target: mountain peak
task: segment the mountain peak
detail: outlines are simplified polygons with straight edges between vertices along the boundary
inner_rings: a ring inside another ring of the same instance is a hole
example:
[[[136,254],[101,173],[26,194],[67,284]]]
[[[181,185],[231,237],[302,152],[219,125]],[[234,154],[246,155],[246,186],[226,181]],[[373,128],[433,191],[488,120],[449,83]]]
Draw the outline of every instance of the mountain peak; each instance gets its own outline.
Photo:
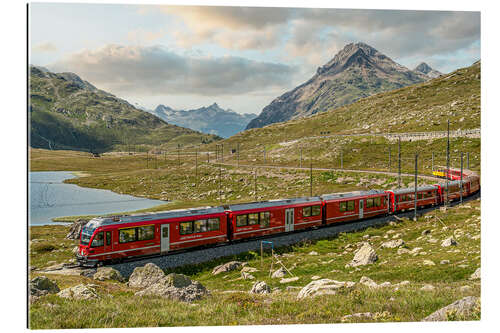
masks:
[[[427,63],[423,62],[421,62],[414,70],[415,72],[424,74],[429,77],[434,78],[438,77],[442,75],[442,73],[430,67]]]

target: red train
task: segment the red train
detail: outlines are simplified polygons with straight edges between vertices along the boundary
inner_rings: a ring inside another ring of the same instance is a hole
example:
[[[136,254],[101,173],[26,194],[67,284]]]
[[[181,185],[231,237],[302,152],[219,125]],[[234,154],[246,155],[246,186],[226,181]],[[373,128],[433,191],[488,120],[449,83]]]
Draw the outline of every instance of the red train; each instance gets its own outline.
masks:
[[[213,207],[205,207],[190,209],[184,209],[148,214],[100,218],[95,218],[88,222],[82,229],[77,260],[82,265],[94,265],[121,260],[125,258],[165,254],[170,252],[235,241],[317,227],[342,222],[354,221],[413,209],[415,202],[415,188],[408,188],[388,191],[375,190],[323,195],[318,197],[309,197],[237,204]],[[450,181],[449,183],[417,187],[417,206],[422,207],[442,204],[446,200],[457,200],[460,196],[460,181]],[[462,196],[467,197],[480,189],[479,177],[474,175],[468,176],[464,174],[462,186]]]

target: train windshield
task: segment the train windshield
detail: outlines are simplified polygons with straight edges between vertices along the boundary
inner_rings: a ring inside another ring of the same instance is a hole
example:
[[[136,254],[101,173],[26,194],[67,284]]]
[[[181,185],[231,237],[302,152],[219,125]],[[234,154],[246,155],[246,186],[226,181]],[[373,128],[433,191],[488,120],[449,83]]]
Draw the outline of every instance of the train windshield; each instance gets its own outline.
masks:
[[[95,229],[95,227],[89,226],[84,226],[82,229],[81,240],[81,244],[84,245],[88,245],[90,241],[92,235]]]

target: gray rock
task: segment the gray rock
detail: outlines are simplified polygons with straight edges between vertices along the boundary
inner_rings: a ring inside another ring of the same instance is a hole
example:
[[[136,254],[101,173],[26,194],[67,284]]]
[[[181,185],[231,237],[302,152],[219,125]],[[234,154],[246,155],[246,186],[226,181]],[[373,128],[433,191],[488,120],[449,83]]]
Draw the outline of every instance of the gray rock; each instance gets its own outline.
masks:
[[[109,280],[113,280],[121,282],[124,282],[125,280],[119,271],[111,267],[99,267],[93,277],[96,280],[102,281]]]
[[[256,278],[251,274],[247,272],[241,272],[241,275],[243,279],[247,279],[252,280]]]
[[[237,261],[232,261],[215,267],[212,272],[213,275],[216,275],[221,273],[226,272],[232,271],[238,269],[244,265],[244,263]]]
[[[431,233],[431,230],[430,229],[426,229],[422,231],[421,235],[423,236],[427,235]]]
[[[288,274],[286,270],[283,268],[279,268],[279,269],[274,272],[273,271],[272,278],[282,278],[286,275]]]
[[[450,264],[450,260],[442,260],[441,259],[440,264],[445,265],[446,264]]]
[[[371,319],[373,318],[373,314],[369,312],[364,312],[366,313],[356,313],[348,315],[343,316],[341,319],[342,322],[345,322],[355,318],[362,318]]]
[[[425,291],[431,291],[435,290],[435,287],[433,285],[427,284],[425,285],[424,286],[420,288],[420,290]]]
[[[481,278],[480,270],[480,266],[479,268],[477,268],[475,272],[469,277],[469,280],[476,280]]]
[[[255,282],[251,289],[250,293],[259,294],[267,294],[271,293],[271,290],[269,286],[263,281],[259,281]]]
[[[299,277],[292,277],[288,278],[284,278],[280,280],[280,283],[283,284],[293,282],[299,280]]]
[[[67,235],[66,234],[66,239],[78,240],[79,239],[81,230],[84,225],[88,223],[88,220],[82,219],[77,219],[71,226],[69,231]]]
[[[136,296],[159,296],[170,299],[186,302],[190,302],[201,299],[201,298],[209,293],[207,289],[198,281],[193,281],[188,277],[182,274],[171,273],[171,274],[165,276],[160,280],[154,284],[142,290],[135,293]]]
[[[30,295],[38,297],[41,296],[51,293],[56,293],[60,291],[60,290],[56,282],[53,281],[44,276],[39,276],[32,279],[29,284],[30,290]]]
[[[302,288],[297,296],[298,299],[302,299],[308,297],[313,297],[321,295],[333,295],[337,293],[341,289],[351,289],[356,283],[348,281],[346,282],[342,281],[338,281],[327,279],[321,279],[314,281],[310,282],[309,284]]]
[[[428,266],[433,266],[436,264],[431,260],[424,260],[423,263],[423,265]]]
[[[357,266],[371,264],[378,260],[378,256],[375,251],[370,245],[369,243],[364,243],[362,247],[355,253],[354,257],[350,263],[345,266],[348,267],[355,267]]]
[[[156,283],[165,277],[164,272],[156,265],[152,263],[148,263],[144,266],[135,268],[132,274],[130,275],[128,285],[129,287],[141,289],[146,288]]]
[[[381,247],[384,248],[395,248],[403,246],[406,243],[401,239],[397,239],[382,243]]]
[[[410,250],[405,248],[401,248],[397,250],[397,254],[399,255],[406,254],[410,253]]]
[[[312,251],[307,254],[311,255],[317,255],[319,254],[315,251]]]
[[[442,241],[441,246],[444,247],[454,246],[458,244],[457,243],[453,238],[454,237],[450,237],[446,238],[446,239]]]
[[[475,309],[479,307],[479,298],[472,296],[468,296],[457,301],[434,312],[428,316],[421,321],[446,321],[451,315],[464,317],[472,313]]]
[[[98,294],[94,288],[95,285],[88,285],[80,284],[73,287],[67,288],[61,291],[57,294],[58,296],[63,298],[83,300],[94,299],[98,298]]]
[[[360,280],[360,284],[362,284],[371,288],[377,288],[378,286],[378,284],[371,279],[365,276],[362,276]]]
[[[253,267],[246,266],[242,268],[241,272],[245,272],[249,273],[258,272],[259,270]]]

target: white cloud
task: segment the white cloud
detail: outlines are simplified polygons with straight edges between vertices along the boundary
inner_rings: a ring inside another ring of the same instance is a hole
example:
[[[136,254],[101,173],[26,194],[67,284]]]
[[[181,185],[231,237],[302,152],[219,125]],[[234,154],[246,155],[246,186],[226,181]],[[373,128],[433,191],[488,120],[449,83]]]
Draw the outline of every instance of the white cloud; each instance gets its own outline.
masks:
[[[182,56],[161,47],[155,46],[151,47],[108,45],[96,50],[85,50],[72,54],[57,62],[46,66],[55,71],[69,71],[74,72],[101,88],[116,93],[128,93],[154,95],[190,94],[211,96],[216,95],[246,94],[261,90],[288,85],[295,70],[287,65],[265,62],[260,62],[234,56],[218,57],[206,57]]]
[[[57,48],[53,43],[49,42],[44,42],[34,45],[32,48],[33,51],[38,52],[53,52],[57,51]]]

